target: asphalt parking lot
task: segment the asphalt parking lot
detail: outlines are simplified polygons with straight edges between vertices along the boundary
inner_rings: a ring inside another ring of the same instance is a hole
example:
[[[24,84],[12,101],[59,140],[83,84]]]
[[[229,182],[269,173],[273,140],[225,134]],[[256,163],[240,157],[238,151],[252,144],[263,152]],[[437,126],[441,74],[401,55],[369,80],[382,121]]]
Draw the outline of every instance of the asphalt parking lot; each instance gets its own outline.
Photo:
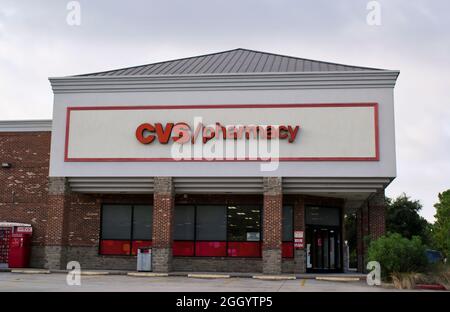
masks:
[[[40,274],[7,273],[3,271],[0,275],[0,292],[52,292],[56,291],[71,292],[109,292],[113,291],[128,292],[211,292],[219,291],[224,292],[331,292],[335,291],[350,292],[367,292],[394,291],[396,290],[369,286],[363,281],[342,282],[320,281],[312,279],[282,280],[274,281],[246,278],[208,279],[189,278],[182,276],[156,277],[134,277],[122,275],[81,276],[81,286],[68,286],[65,273]]]

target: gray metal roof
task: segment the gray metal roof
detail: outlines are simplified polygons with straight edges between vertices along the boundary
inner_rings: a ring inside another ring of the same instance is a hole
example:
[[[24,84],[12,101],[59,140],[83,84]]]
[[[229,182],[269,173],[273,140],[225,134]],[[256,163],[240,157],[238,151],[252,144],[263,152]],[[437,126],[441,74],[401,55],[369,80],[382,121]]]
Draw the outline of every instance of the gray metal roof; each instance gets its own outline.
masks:
[[[138,66],[81,75],[85,77],[110,76],[172,75],[220,74],[253,73],[275,73],[298,72],[324,72],[347,71],[378,71],[379,69],[346,65],[287,56],[239,48],[233,50],[161,62]]]

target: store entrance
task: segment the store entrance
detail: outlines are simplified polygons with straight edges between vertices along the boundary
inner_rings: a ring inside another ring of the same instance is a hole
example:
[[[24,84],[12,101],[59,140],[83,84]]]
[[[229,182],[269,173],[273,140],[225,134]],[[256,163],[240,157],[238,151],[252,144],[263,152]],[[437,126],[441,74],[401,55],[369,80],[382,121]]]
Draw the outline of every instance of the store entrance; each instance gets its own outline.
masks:
[[[306,228],[306,240],[307,262],[307,272],[322,272],[324,273],[329,272],[338,272],[342,271],[341,260],[340,236],[341,234],[338,227],[308,226]]]
[[[307,272],[316,273],[329,273],[342,272],[342,249],[341,226],[341,209],[337,208],[323,207],[306,207],[306,266]]]

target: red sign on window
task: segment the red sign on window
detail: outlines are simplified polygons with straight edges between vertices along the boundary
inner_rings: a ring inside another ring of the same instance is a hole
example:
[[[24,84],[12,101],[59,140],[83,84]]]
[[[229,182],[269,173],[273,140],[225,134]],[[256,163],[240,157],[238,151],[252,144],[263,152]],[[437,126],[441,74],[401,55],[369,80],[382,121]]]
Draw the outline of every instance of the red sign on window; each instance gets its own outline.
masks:
[[[294,248],[299,249],[303,249],[304,247],[304,232],[302,231],[294,231]]]
[[[26,227],[20,226],[16,228],[16,233],[32,233],[32,227]]]

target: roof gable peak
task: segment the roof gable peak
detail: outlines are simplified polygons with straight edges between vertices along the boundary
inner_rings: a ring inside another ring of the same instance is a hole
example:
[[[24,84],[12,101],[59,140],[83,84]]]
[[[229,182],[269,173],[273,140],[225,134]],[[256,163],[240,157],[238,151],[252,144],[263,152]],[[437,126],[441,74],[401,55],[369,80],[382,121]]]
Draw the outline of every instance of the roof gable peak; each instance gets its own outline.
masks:
[[[218,74],[261,73],[303,73],[308,72],[375,71],[380,71],[380,69],[347,65],[302,58],[242,48],[236,48],[229,50],[178,59],[170,60],[130,67],[81,75],[78,76],[85,77],[132,76],[154,76]]]

